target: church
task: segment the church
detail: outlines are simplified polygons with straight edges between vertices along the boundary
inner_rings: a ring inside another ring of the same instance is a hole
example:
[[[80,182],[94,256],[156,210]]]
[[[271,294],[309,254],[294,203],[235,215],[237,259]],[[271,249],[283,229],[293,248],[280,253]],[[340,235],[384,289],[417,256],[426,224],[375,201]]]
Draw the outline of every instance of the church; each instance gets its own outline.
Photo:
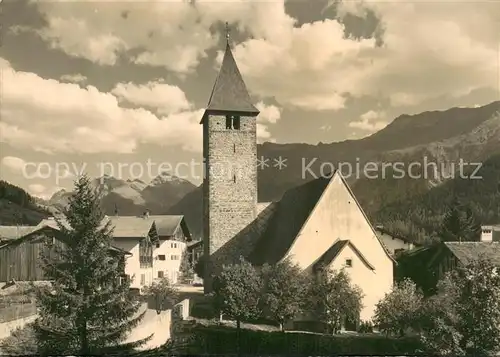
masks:
[[[226,264],[238,263],[240,255],[256,266],[276,263],[288,257],[311,275],[321,266],[337,270],[345,268],[353,281],[363,292],[363,307],[360,318],[364,322],[373,319],[375,305],[392,289],[394,260],[383,244],[346,182],[338,171],[329,177],[321,177],[287,191],[279,202],[257,202],[257,139],[256,130],[259,111],[253,104],[235,60],[227,37],[225,52],[208,104],[200,123],[203,128],[203,156],[206,167],[203,189],[203,245],[206,264],[204,283],[204,292],[210,292],[212,284],[210,274]]]

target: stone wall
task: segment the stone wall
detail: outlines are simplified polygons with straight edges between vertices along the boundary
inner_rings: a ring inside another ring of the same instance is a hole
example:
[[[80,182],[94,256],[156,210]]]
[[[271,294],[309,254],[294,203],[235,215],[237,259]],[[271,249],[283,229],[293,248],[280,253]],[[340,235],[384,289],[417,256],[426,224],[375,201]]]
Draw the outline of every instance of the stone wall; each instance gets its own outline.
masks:
[[[256,117],[241,116],[240,129],[226,129],[226,119],[224,115],[206,117],[204,121],[204,145],[205,175],[203,196],[204,242],[204,250],[205,256],[211,256],[248,226],[256,218],[257,194],[257,166]],[[210,269],[207,265],[207,274]]]

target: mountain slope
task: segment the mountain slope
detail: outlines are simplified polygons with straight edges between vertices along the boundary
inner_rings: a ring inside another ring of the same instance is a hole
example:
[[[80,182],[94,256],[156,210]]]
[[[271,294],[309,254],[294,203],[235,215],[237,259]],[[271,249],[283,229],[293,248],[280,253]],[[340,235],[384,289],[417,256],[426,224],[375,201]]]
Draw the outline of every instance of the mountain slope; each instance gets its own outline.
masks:
[[[491,156],[500,153],[500,101],[478,108],[454,108],[444,111],[427,112],[412,116],[404,115],[397,118],[387,127],[365,139],[346,141],[340,143],[322,144],[316,146],[303,144],[276,144],[266,143],[258,147],[258,157],[275,158],[281,157],[286,158],[287,167],[281,170],[273,167],[264,168],[258,172],[259,202],[278,201],[286,190],[306,182],[324,173],[328,173],[328,165],[321,170],[321,163],[350,163],[355,169],[357,161],[362,171],[347,178],[361,204],[370,216],[374,218],[381,208],[394,202],[403,202],[425,193],[446,181],[446,175],[453,171],[452,163],[456,164],[460,158],[469,162],[482,162]],[[202,191],[199,187],[166,211],[171,214],[184,214],[193,234],[201,236],[202,224]],[[389,167],[384,176],[381,171],[375,179],[364,177],[363,165],[368,162],[376,163],[380,169],[382,163],[402,163],[407,174],[402,178],[394,177],[394,170]],[[423,169],[411,170],[416,174],[420,174],[421,178],[409,177],[408,173],[410,164],[419,162],[424,167],[425,162],[438,163],[438,175],[426,175]],[[311,163],[310,167],[313,174],[303,169]]]
[[[48,212],[37,204],[34,198],[21,188],[4,181],[0,180],[0,225],[36,225],[43,219],[49,216],[49,212]]]
[[[132,180],[124,180],[118,179],[109,175],[105,175],[92,181],[93,186],[102,194],[102,198],[101,202],[104,212],[109,215],[114,215],[116,210],[121,215],[138,215],[143,213],[147,209],[153,214],[160,214],[176,203],[188,193],[197,187],[188,181],[178,178],[167,173],[162,173],[154,179],[148,184],[138,179]],[[63,208],[67,205],[69,197],[73,194],[71,191],[61,190],[53,195],[48,204],[59,209]]]
[[[395,201],[381,208],[371,216],[372,220],[383,225],[390,231],[401,234],[420,241],[437,235],[444,215],[449,207],[457,199],[463,204],[468,205],[481,224],[498,224],[500,220],[500,153],[485,161],[477,173],[472,176],[474,169],[466,170],[463,178],[458,176],[424,193],[414,196],[411,200],[405,199]]]

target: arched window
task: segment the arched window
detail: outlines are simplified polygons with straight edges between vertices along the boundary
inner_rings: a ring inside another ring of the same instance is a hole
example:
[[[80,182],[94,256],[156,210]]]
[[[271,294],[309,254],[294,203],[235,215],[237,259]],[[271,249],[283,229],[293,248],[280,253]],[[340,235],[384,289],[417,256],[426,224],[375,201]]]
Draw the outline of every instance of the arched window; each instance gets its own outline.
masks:
[[[240,116],[231,115],[227,115],[226,118],[226,129],[240,130],[240,125],[241,119],[240,121]]]

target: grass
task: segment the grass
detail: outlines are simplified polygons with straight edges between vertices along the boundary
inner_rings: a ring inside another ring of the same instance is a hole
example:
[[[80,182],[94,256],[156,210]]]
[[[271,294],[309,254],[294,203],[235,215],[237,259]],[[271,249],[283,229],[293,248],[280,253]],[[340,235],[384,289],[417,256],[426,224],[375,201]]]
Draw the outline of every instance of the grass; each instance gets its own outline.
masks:
[[[384,336],[375,334],[353,334],[329,335],[313,333],[295,332],[290,332],[283,333],[279,331],[257,330],[242,328],[239,340],[237,330],[231,326],[217,326],[213,324],[198,323],[185,332],[190,336],[190,342],[183,354],[193,355],[212,354],[233,354],[239,349],[242,354],[249,355],[309,355],[399,355],[416,354],[421,348],[419,341],[413,338],[388,338]]]

